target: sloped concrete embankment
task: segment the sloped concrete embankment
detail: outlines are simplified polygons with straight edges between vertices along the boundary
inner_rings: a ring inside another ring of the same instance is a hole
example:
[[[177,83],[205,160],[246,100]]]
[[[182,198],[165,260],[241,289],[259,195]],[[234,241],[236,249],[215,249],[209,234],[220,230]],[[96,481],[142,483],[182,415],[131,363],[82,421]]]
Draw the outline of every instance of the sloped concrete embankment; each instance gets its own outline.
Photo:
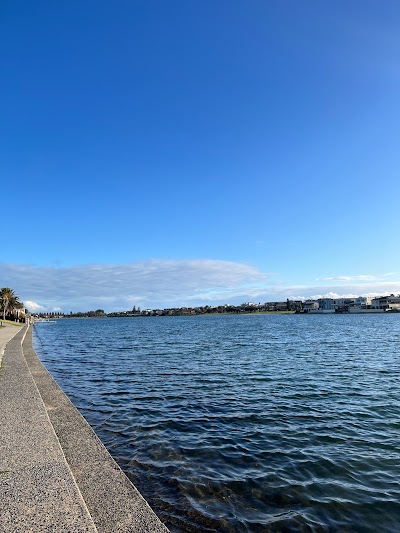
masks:
[[[24,328],[8,344],[5,351],[0,386],[1,423],[0,442],[0,531],[9,532],[32,531],[73,532],[96,531],[104,533],[117,532],[169,532],[147,503],[114,461],[86,421],[75,408],[41,363],[32,347],[32,330]]]

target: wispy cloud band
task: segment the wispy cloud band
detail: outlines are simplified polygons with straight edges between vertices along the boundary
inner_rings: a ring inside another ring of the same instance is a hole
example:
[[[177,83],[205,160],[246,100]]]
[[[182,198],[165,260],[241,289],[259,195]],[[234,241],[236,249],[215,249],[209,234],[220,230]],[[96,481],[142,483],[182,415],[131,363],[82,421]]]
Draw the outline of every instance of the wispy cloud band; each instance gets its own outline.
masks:
[[[357,281],[368,281],[377,280],[376,276],[370,275],[360,275],[346,276],[342,275],[344,276],[328,277],[322,278],[318,278],[317,281],[342,281],[346,282]]]
[[[61,307],[64,311],[102,307],[112,310],[117,309],[128,309],[135,305],[158,307],[165,306],[184,305],[205,299],[212,298],[212,294],[227,291],[227,297],[240,288],[244,292],[246,287],[264,282],[268,276],[250,265],[235,262],[212,260],[151,260],[122,265],[105,265],[96,264],[61,267],[24,265],[4,263],[0,265],[0,284],[13,287],[32,309]]]
[[[300,299],[324,297],[349,297],[363,295],[373,296],[400,292],[400,281],[389,280],[384,275],[380,278],[368,275],[342,276],[320,278],[311,284],[292,284],[279,281],[273,276],[245,263],[203,259],[195,260],[164,260],[158,259],[119,265],[94,264],[59,267],[0,263],[0,286],[11,286],[32,311],[50,310],[75,311],[102,308],[107,311],[131,309],[134,305],[146,308],[208,305],[250,301],[261,302],[287,299]]]

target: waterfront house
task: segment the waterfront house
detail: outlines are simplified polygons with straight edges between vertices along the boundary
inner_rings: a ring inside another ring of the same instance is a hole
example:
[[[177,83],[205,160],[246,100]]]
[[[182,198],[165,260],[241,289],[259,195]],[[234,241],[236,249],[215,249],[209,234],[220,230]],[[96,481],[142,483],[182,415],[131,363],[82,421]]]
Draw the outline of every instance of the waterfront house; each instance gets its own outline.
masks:
[[[308,313],[319,309],[319,302],[316,300],[308,300],[304,302],[304,304],[303,308],[305,313]]]
[[[334,312],[333,304],[333,300],[330,298],[320,298],[319,300],[318,298],[319,309],[329,311],[333,310]]]
[[[375,309],[381,309],[385,311],[400,311],[400,296],[396,296],[392,295],[379,297],[373,299],[371,303],[371,307]]]

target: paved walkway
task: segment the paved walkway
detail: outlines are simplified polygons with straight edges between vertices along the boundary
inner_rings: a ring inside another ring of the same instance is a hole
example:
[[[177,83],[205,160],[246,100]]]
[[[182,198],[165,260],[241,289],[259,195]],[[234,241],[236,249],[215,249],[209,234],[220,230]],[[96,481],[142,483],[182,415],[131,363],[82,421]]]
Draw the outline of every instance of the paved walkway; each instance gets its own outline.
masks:
[[[60,445],[47,415],[43,402],[23,356],[21,342],[26,329],[22,328],[8,343],[4,356],[0,379],[1,430],[0,435],[0,531],[8,533],[46,531],[95,532],[96,529],[69,468]]]
[[[2,360],[3,354],[7,343],[20,331],[21,327],[21,326],[6,324],[0,320],[0,324],[3,323],[5,327],[0,327],[0,366]]]
[[[11,326],[0,328],[0,350],[8,340],[0,370],[0,533],[48,532],[61,533],[103,533],[168,533],[168,529],[164,526],[126,476],[119,468],[85,420],[79,413],[42,365],[32,347],[32,334],[30,329]]]

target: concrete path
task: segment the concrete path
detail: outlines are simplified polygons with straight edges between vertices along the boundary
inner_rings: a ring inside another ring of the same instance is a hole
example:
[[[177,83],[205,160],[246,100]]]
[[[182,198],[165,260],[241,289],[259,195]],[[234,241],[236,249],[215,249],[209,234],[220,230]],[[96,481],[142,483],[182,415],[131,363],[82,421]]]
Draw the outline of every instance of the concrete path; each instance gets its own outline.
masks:
[[[0,367],[1,365],[2,359],[5,348],[7,344],[20,330],[22,326],[6,324],[0,320],[0,324],[4,324],[4,327],[0,327]]]
[[[164,533],[168,531],[128,479],[119,468],[89,426],[42,365],[32,347],[31,328],[18,330],[15,326],[10,326],[0,332],[0,349],[9,338],[0,373],[0,533],[41,532],[66,532],[70,533],[91,532],[110,533],[127,532],[148,533]]]
[[[23,356],[21,342],[27,328],[23,328],[8,342],[4,355],[0,381],[0,407],[1,411],[0,426],[0,531],[9,533],[45,531],[95,532],[96,529],[66,461],[62,450],[46,412],[43,402]]]

